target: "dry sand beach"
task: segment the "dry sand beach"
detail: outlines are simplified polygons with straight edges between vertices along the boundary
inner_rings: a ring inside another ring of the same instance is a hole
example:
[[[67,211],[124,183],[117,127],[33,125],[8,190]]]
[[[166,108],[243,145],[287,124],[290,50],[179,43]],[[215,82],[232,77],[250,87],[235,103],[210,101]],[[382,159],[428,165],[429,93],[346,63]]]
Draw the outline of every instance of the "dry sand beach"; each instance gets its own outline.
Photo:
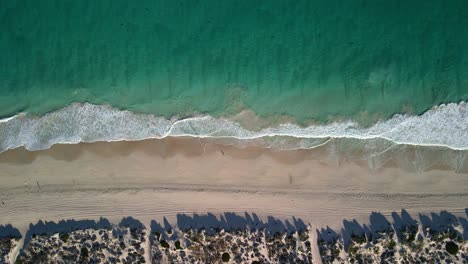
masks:
[[[217,144],[209,141],[189,138],[168,138],[163,140],[148,140],[136,142],[93,143],[73,145],[57,145],[48,150],[32,152],[22,149],[10,150],[0,155],[0,198],[4,203],[0,206],[1,224],[12,223],[23,226],[38,220],[82,219],[103,217],[118,219],[129,215],[147,221],[164,217],[173,217],[178,213],[191,213],[254,212],[262,216],[299,217],[317,227],[326,225],[339,226],[344,218],[365,221],[371,211],[378,211],[386,214],[403,209],[416,213],[424,213],[446,210],[455,214],[463,214],[466,207],[468,179],[466,172],[455,172],[442,167],[435,167],[423,172],[414,172],[403,170],[391,162],[377,170],[372,170],[364,160],[330,159],[326,147],[309,150],[279,151],[255,147],[239,148]]]

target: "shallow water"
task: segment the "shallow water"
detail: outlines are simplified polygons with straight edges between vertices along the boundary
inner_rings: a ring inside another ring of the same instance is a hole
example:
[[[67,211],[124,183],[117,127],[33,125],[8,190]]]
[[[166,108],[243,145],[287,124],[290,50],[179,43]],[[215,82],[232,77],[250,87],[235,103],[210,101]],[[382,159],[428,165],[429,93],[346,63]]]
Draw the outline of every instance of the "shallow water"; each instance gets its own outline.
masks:
[[[185,116],[198,112],[215,116],[235,113],[246,107],[262,117],[285,113],[301,122],[312,119],[326,122],[337,117],[351,118],[364,123],[373,122],[379,117],[389,117],[398,112],[408,111],[419,114],[443,102],[457,102],[468,99],[468,35],[465,31],[468,25],[468,4],[463,0],[443,1],[337,1],[139,1],[135,3],[123,0],[83,1],[24,1],[4,0],[0,5],[0,49],[2,53],[2,66],[0,70],[0,116],[7,117],[22,111],[41,114],[61,108],[73,102],[105,103],[124,109],[170,117],[174,115]]]
[[[247,122],[233,118],[216,118],[208,115],[182,119],[173,118],[169,119],[159,116],[147,114],[136,114],[130,111],[124,111],[108,106],[75,103],[62,109],[38,116],[20,114],[0,122],[0,152],[22,146],[30,150],[46,149],[55,144],[70,144],[82,142],[112,141],[129,140],[133,141],[154,138],[179,137],[205,138],[218,140],[241,147],[254,145],[282,150],[289,149],[308,149],[317,147],[336,139],[350,139],[351,144],[345,143],[341,148],[343,153],[353,152],[359,148],[372,155],[380,155],[396,145],[409,145],[448,148],[454,150],[468,150],[468,103],[462,102],[458,104],[439,105],[419,116],[405,115],[396,115],[386,121],[380,121],[369,127],[362,127],[358,123],[350,121],[333,122],[325,125],[315,124],[300,126],[290,122],[267,125],[263,128],[250,123],[250,129],[241,124]],[[263,120],[256,117],[254,120]]]

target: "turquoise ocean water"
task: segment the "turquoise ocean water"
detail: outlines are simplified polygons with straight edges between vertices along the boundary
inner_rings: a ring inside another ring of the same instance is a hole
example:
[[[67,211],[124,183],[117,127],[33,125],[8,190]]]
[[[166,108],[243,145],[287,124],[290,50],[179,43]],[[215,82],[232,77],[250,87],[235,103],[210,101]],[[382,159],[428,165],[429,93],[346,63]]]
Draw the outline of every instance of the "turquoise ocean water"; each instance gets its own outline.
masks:
[[[0,116],[8,117],[21,111],[43,113],[63,107],[73,102],[107,103],[119,108],[167,116],[190,113],[195,111],[216,115],[235,110],[229,107],[236,99],[260,115],[287,114],[302,120],[315,119],[324,121],[333,116],[353,117],[363,111],[380,114],[386,117],[406,109],[419,113],[443,102],[455,102],[468,99],[468,2],[462,0],[400,1],[378,0],[374,1],[350,0],[315,1],[311,0],[251,1],[195,1],[137,1],[115,0],[83,1],[59,0],[3,0],[0,4],[0,50],[2,54],[0,73]]]
[[[107,0],[92,1],[58,0],[1,0],[0,5],[0,117],[7,118],[22,112],[40,116],[64,108],[75,102],[92,104],[63,110],[40,124],[24,119],[1,123],[2,149],[25,144],[32,135],[38,138],[34,144],[45,147],[51,142],[128,138],[129,130],[110,138],[107,132],[90,131],[71,125],[86,122],[97,127],[125,126],[125,118],[94,124],[93,113],[103,121],[109,109],[98,105],[111,105],[117,109],[169,118],[202,115],[217,117],[231,115],[248,108],[261,117],[287,115],[303,125],[315,120],[324,125],[338,119],[372,123],[379,119],[390,119],[387,129],[392,130],[395,125],[391,119],[394,114],[408,112],[418,115],[442,103],[457,103],[468,100],[468,4],[465,0],[417,0],[405,1],[391,0],[268,1],[236,0],[147,1]],[[298,132],[298,128],[265,132],[264,135],[278,134],[290,136],[302,133],[317,138],[326,138],[340,133],[363,138],[381,135],[386,130],[353,132],[355,124],[349,124],[337,129],[329,127],[313,132]],[[441,118],[453,124],[468,123],[466,104],[447,107]],[[385,138],[404,143],[446,145],[467,147],[467,142],[430,141],[438,136],[436,132],[430,139],[395,140],[396,135]],[[456,139],[468,138],[464,124],[454,132]],[[165,133],[152,131],[131,137],[139,139],[149,135],[159,136]],[[213,131],[192,127],[192,133],[211,135]],[[434,131],[439,123],[433,119],[430,127],[421,131]],[[141,116],[143,124],[128,128],[144,127],[149,117]],[[233,131],[215,129],[219,136]],[[410,130],[427,121],[415,122]]]

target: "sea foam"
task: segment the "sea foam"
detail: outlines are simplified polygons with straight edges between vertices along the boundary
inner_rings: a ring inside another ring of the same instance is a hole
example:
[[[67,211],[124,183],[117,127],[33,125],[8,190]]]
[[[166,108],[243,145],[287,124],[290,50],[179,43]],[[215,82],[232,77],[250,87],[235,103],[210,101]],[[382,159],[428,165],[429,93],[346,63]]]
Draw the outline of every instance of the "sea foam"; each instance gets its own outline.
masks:
[[[224,140],[228,139],[241,145],[245,142],[281,149],[301,149],[319,146],[334,138],[369,139],[382,139],[398,144],[433,146],[442,146],[457,150],[468,150],[468,106],[465,102],[437,106],[418,116],[403,114],[398,114],[387,120],[380,121],[369,127],[365,128],[352,121],[336,122],[320,125],[312,125],[305,127],[290,123],[286,123],[266,128],[259,131],[252,131],[227,118],[217,118],[210,116],[201,116],[182,119],[169,119],[147,114],[138,114],[104,105],[82,104],[75,103],[59,110],[40,116],[22,114],[0,121],[0,152],[23,146],[29,150],[38,150],[50,148],[53,144],[73,144],[81,142],[114,141],[128,140],[133,141],[153,138],[180,137],[210,138]]]

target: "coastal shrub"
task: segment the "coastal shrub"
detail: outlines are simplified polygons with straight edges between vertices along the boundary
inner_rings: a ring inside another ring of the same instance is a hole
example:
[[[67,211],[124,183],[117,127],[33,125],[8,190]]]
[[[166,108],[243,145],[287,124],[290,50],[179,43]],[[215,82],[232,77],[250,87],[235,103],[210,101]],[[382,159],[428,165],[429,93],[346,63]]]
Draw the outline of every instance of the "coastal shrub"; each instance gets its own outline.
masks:
[[[137,238],[138,240],[138,237],[137,230],[135,229],[131,229],[130,232],[132,238],[136,240]]]
[[[15,261],[15,264],[25,264],[26,263],[23,259],[19,258]]]
[[[353,244],[351,245],[350,245],[347,251],[350,255],[354,255],[358,253],[359,249],[359,247],[357,245]]]
[[[82,247],[81,250],[81,258],[84,259],[89,257],[89,252],[87,248],[86,247]]]
[[[331,252],[331,256],[334,258],[338,257],[340,253],[340,250],[337,248],[332,248],[330,254]]]
[[[169,244],[164,240],[161,240],[160,242],[161,246],[165,248],[169,248]]]
[[[180,244],[180,241],[176,241],[175,244],[175,246],[177,250],[181,250],[182,248]]]
[[[351,237],[351,239],[355,242],[359,244],[362,244],[366,242],[366,237],[363,235],[358,235],[352,234]]]
[[[229,253],[226,252],[222,254],[222,261],[224,262],[228,262],[230,260],[230,256]]]
[[[407,236],[407,242],[411,243],[412,242],[415,240],[416,233],[409,233]]]
[[[69,234],[63,233],[65,234],[60,234],[59,239],[66,243],[69,238]]]
[[[396,245],[396,243],[393,239],[389,241],[386,246],[388,249],[394,249]]]
[[[451,241],[450,241],[446,243],[446,248],[447,252],[453,255],[456,255],[457,254],[459,249],[457,244]]]
[[[157,232],[153,232],[153,233],[156,237],[158,241],[160,238],[160,236],[161,234]]]

